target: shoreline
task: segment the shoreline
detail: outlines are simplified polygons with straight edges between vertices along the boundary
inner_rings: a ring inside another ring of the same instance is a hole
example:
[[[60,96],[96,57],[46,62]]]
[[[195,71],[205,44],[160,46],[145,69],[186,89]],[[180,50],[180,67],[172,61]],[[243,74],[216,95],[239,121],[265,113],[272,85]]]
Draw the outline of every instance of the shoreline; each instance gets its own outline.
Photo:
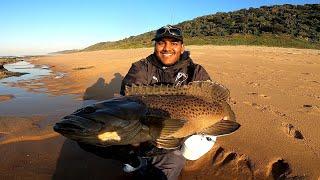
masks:
[[[22,61],[21,59],[13,58],[0,58],[0,80],[6,78],[14,76],[20,76],[26,74],[28,73],[11,72],[6,69],[4,67],[5,64],[9,64],[17,62]]]

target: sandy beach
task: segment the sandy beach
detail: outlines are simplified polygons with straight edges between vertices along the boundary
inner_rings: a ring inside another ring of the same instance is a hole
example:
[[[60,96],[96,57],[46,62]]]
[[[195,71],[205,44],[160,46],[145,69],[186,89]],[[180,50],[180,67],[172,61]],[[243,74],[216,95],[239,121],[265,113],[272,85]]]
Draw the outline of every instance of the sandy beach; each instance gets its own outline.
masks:
[[[188,161],[180,176],[182,180],[203,179],[277,179],[281,177],[296,179],[320,179],[320,173],[320,62],[320,50],[243,46],[186,46],[195,62],[204,66],[213,80],[225,85],[231,92],[230,104],[235,112],[238,121],[242,126],[237,132],[229,136],[219,138],[211,151],[196,161]],[[107,179],[130,179],[130,176],[122,173],[120,163],[95,156],[80,149],[75,142],[68,140],[54,132],[51,127],[37,129],[36,122],[41,120],[41,117],[29,117],[29,123],[21,123],[25,117],[0,117],[3,126],[14,127],[21,126],[7,130],[0,128],[0,150],[1,156],[0,179]],[[33,58],[28,60],[34,64],[46,65],[53,70],[52,74],[41,79],[33,80],[33,84],[29,82],[9,83],[10,86],[24,88],[30,91],[35,91],[40,88],[46,88],[46,93],[51,95],[74,94],[79,99],[90,99],[103,100],[111,97],[119,92],[121,81],[133,62],[142,59],[154,51],[151,47],[142,49],[108,50],[67,54]],[[0,103],[8,102],[12,98],[9,94],[0,97]]]

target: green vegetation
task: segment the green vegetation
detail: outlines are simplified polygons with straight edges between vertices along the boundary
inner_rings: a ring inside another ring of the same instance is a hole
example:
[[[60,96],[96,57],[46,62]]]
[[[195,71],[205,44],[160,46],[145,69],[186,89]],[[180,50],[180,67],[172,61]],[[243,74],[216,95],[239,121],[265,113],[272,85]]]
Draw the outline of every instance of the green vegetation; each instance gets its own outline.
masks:
[[[0,65],[9,64],[10,63],[14,63],[21,60],[19,59],[21,58],[15,57],[0,57]]]
[[[257,8],[242,9],[237,11],[225,13],[218,13],[197,18],[177,24],[177,26],[181,27],[184,33],[185,41],[186,45],[203,45],[207,44],[222,45],[260,45],[267,46],[288,47],[305,48],[320,49],[320,4],[293,5],[287,4],[286,5],[264,6]],[[113,42],[101,42],[86,48],[82,51],[87,51],[108,49],[131,48],[152,47],[151,40],[155,31],[151,31],[137,36],[132,36],[125,39]]]
[[[88,47],[83,50],[84,51],[90,51],[108,49],[121,49],[136,48],[151,47],[152,45],[151,39],[153,38],[154,34],[154,32],[149,32],[136,36],[132,36],[128,38],[126,38],[122,40],[111,42],[101,42],[94,45]]]
[[[70,50],[66,50],[54,52],[48,53],[50,55],[62,54],[66,54],[75,53],[81,51],[78,49],[74,49]]]
[[[14,63],[21,60],[20,59],[19,57],[0,57],[0,79],[5,78],[12,76],[20,76],[26,74],[28,73],[11,72],[6,69],[4,67],[5,64]]]
[[[280,35],[269,34],[265,34],[257,36],[251,35],[241,35],[233,34],[235,35],[222,36],[224,37],[215,36],[197,37],[187,38],[185,42],[186,42],[187,45],[206,45],[210,44],[217,45],[250,45],[263,46],[280,47],[301,48],[316,49],[320,49],[320,43],[311,43],[305,40],[297,38],[294,38],[290,36]]]

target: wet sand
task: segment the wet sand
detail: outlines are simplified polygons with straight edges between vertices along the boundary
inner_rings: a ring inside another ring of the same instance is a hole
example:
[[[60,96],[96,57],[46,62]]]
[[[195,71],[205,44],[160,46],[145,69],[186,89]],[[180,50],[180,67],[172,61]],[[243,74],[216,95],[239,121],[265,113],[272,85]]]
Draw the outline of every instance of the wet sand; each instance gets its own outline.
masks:
[[[203,157],[196,161],[189,161],[181,174],[181,179],[276,179],[280,177],[307,179],[318,179],[320,175],[320,137],[319,133],[320,125],[320,51],[316,50],[258,47],[234,46],[186,46],[191,52],[191,56],[195,62],[203,65],[214,80],[223,84],[230,89],[232,98],[230,102],[237,116],[237,120],[242,126],[237,132],[229,136],[219,138],[213,149]],[[113,161],[99,158],[83,151],[73,142],[67,141],[59,135],[49,136],[53,131],[41,131],[35,135],[38,139],[29,138],[0,145],[0,152],[6,155],[1,157],[0,177],[49,179],[53,175],[58,173],[60,178],[64,177],[86,179],[89,174],[116,179],[126,178],[120,171],[120,166]],[[32,62],[36,64],[47,65],[57,73],[40,80],[34,80],[44,83],[32,88],[27,81],[11,85],[25,88],[30,90],[42,88],[47,88],[49,94],[77,94],[79,98],[92,99],[105,99],[118,92],[120,82],[132,63],[152,53],[152,48],[144,49],[112,50],[76,53],[46,57],[33,58]],[[0,132],[0,140],[4,141],[12,138],[4,138],[6,132]],[[28,157],[25,153],[31,153]],[[101,174],[101,170],[106,172]],[[78,176],[79,172],[83,176]],[[22,133],[31,134],[23,131]]]
[[[18,73],[5,70],[1,70],[0,68],[0,79],[9,77],[14,76],[20,76],[24,74],[25,73]]]
[[[5,94],[7,95],[0,95],[0,102],[6,101],[10,100],[14,98],[14,96],[10,94]]]

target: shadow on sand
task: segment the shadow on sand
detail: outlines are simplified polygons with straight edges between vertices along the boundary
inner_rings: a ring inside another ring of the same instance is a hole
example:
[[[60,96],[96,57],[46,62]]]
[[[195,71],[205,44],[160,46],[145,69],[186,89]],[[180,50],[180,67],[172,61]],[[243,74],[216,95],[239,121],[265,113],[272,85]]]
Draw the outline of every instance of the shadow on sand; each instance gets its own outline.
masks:
[[[109,83],[105,83],[105,81],[103,78],[99,78],[96,82],[96,83],[91,86],[92,87],[87,88],[84,94],[83,99],[84,100],[103,100],[112,98],[115,94],[119,94],[122,80],[124,78],[120,73],[116,73],[115,72],[114,77]]]
[[[124,174],[122,171],[122,164],[118,161],[113,160],[109,159],[106,159],[96,156],[81,149],[76,142],[66,139],[63,145],[56,165],[56,169],[52,178],[53,180],[68,179],[75,179],[79,180],[83,179],[87,180],[92,179],[99,179],[99,180],[103,179],[114,180],[131,179],[128,174]]]
[[[63,145],[56,165],[56,169],[52,179],[56,180],[65,179],[106,179],[112,180],[131,179],[129,175],[123,173],[122,168],[122,164],[118,161],[103,158],[95,155],[91,153],[87,152],[80,148],[76,142],[66,139]],[[83,99],[86,100],[101,100],[108,99],[114,97],[114,94],[118,94],[120,90],[121,83],[123,76],[119,73],[115,73],[113,79],[109,83],[105,83],[105,81],[103,78],[99,78],[95,84],[90,87],[86,89]]]

